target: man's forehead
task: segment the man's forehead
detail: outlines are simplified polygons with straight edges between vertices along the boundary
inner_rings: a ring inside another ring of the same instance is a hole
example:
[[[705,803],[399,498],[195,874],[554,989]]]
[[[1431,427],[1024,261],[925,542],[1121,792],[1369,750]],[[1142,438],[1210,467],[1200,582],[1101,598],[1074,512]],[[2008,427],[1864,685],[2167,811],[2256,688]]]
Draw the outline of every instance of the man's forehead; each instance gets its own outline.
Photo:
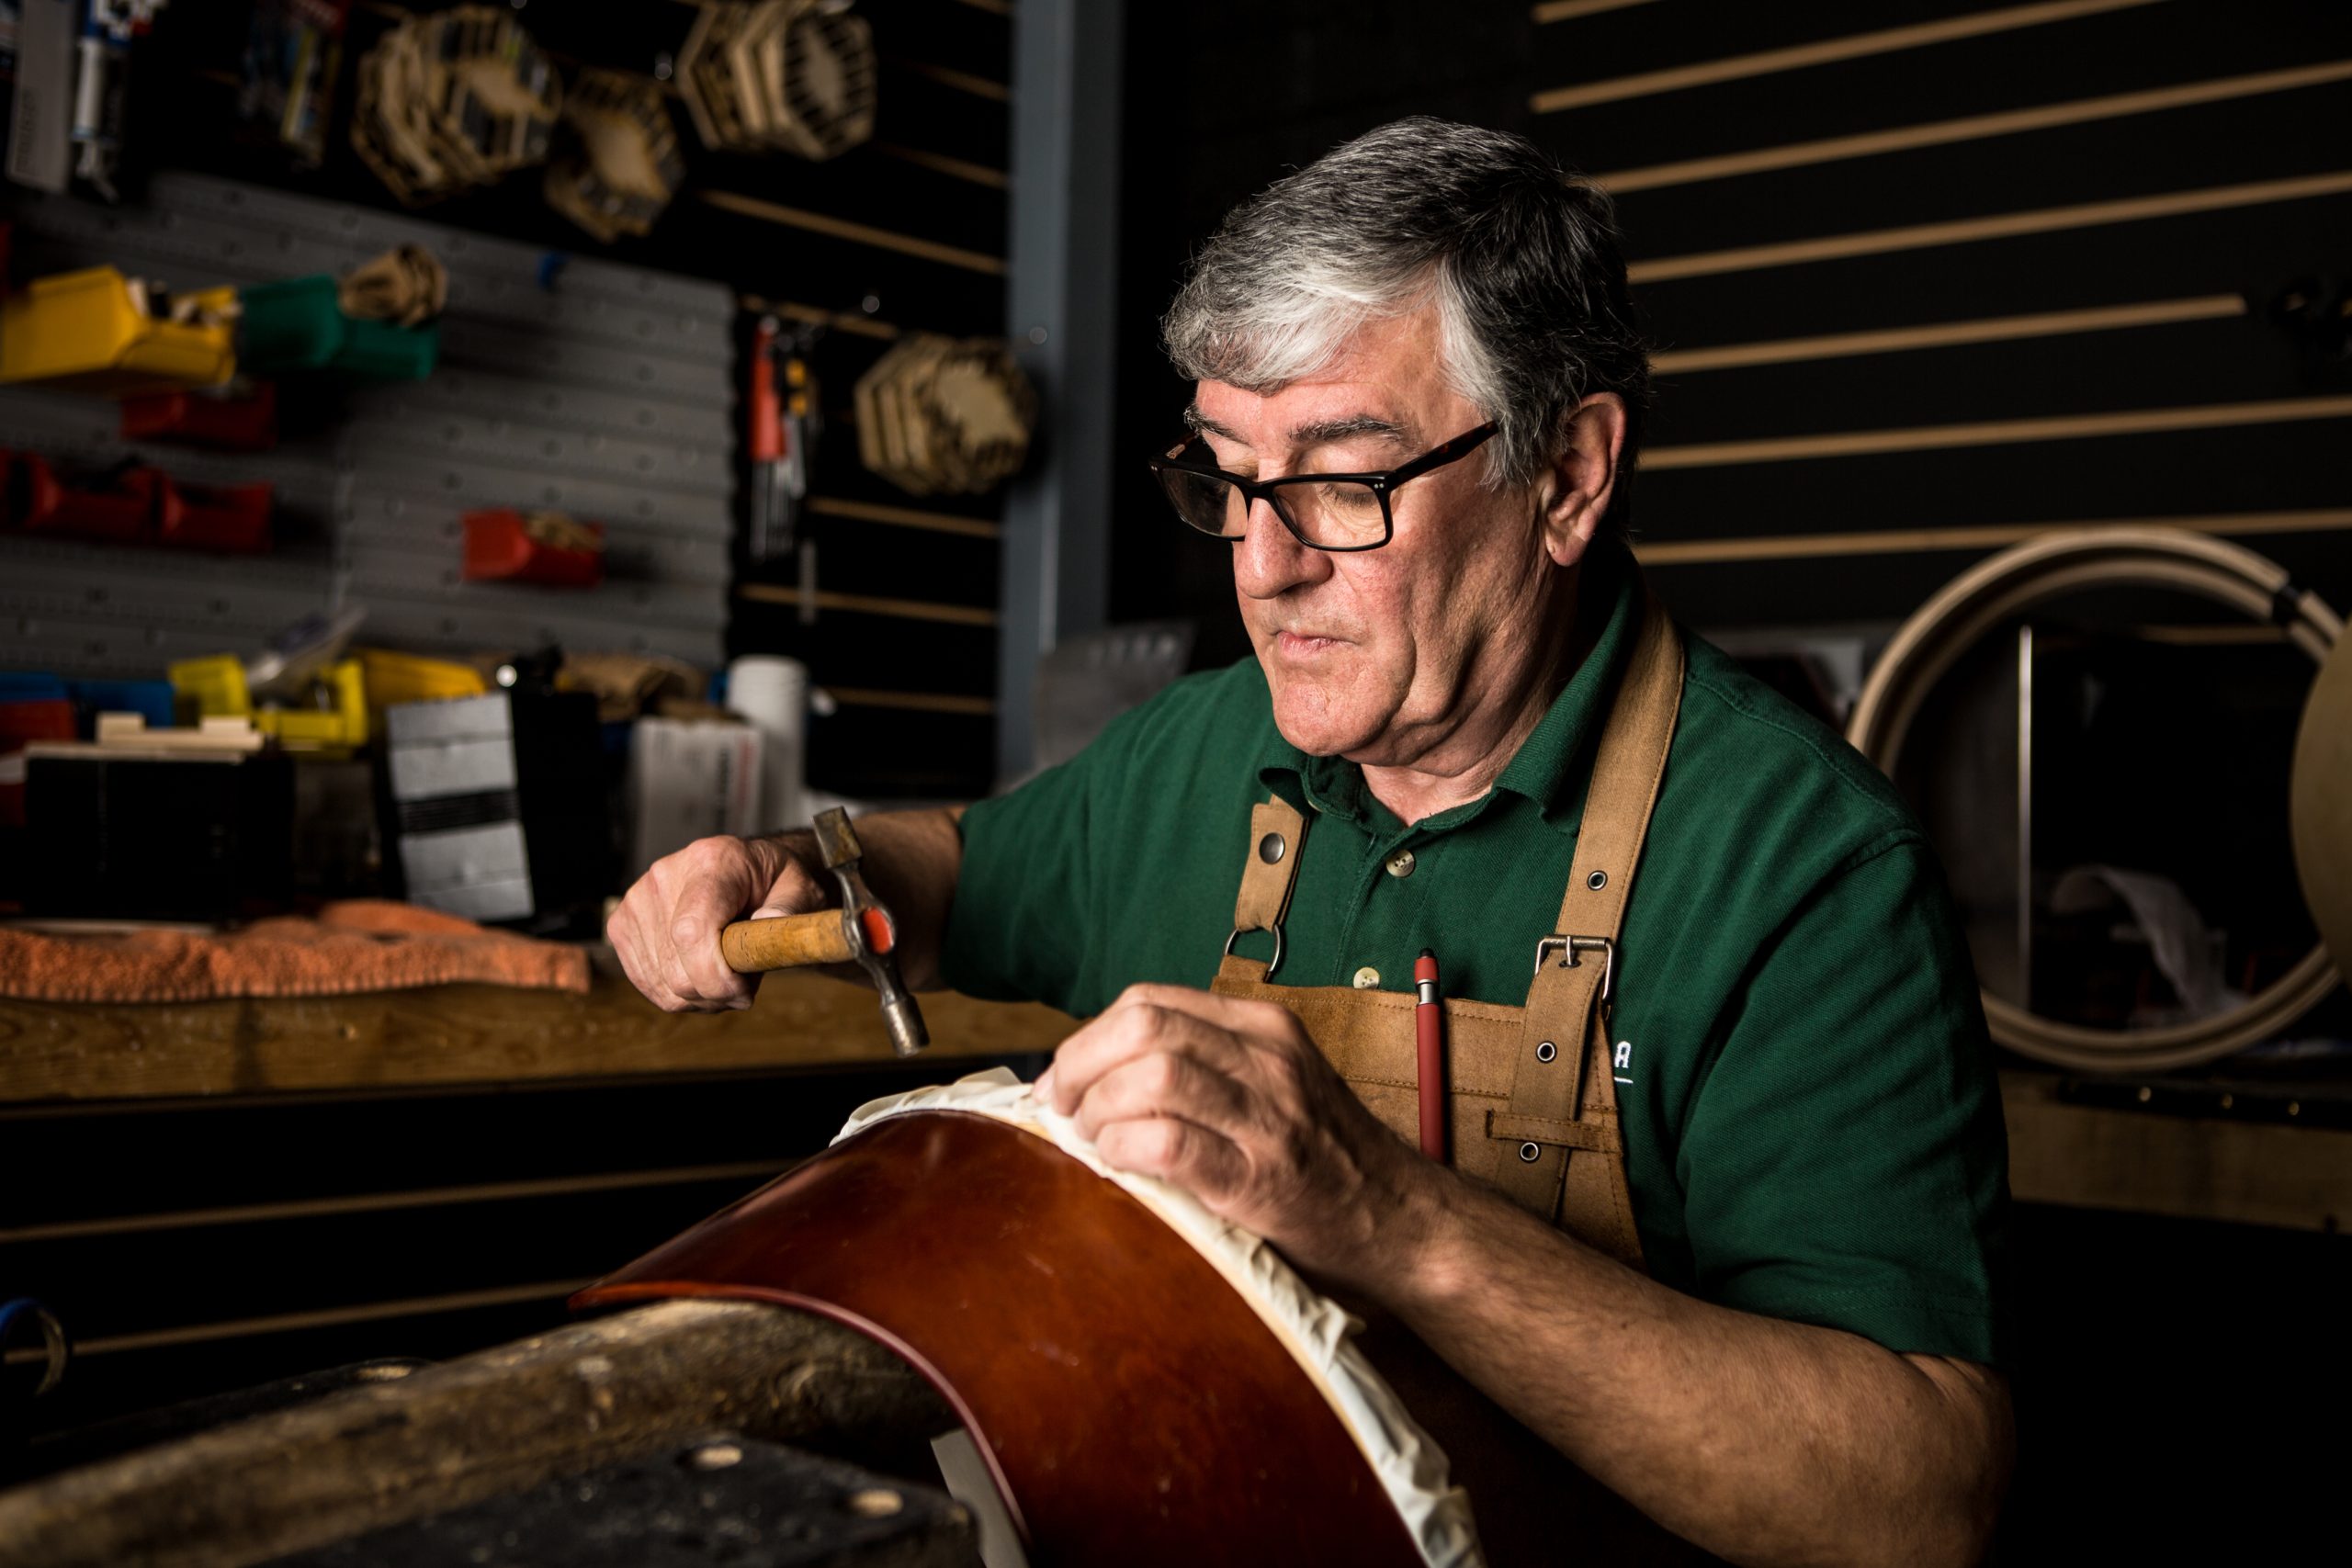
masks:
[[[1386,439],[1408,445],[1419,437],[1419,423],[1396,397],[1361,385],[1287,388],[1265,397],[1221,384],[1203,382],[1184,415],[1187,427],[1253,447],[1277,446],[1298,448],[1353,438]]]

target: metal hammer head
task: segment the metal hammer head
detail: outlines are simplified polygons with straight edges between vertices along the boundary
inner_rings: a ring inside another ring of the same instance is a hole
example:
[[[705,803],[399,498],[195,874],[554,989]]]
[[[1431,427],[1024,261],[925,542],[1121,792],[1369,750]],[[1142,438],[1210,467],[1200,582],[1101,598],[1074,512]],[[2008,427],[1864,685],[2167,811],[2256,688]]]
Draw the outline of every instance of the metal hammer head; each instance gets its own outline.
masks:
[[[834,874],[842,894],[843,928],[853,953],[879,994],[884,1021],[896,1052],[902,1056],[917,1054],[928,1044],[927,1032],[915,999],[901,983],[896,954],[897,934],[895,920],[865,885],[860,868],[863,849],[844,809],[837,807],[820,813],[814,820],[815,835],[824,866]]]

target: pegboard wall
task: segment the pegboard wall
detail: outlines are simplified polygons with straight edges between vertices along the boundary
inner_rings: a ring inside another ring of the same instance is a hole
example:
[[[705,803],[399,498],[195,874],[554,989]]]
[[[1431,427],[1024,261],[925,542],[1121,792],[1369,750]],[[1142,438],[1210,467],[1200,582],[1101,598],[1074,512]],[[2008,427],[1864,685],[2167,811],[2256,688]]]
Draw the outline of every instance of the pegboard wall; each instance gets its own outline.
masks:
[[[13,548],[0,561],[9,598],[39,570],[42,623],[81,656],[146,668],[188,640],[220,650],[218,626],[283,625],[263,593],[316,609],[334,570],[369,599],[372,634],[427,647],[469,646],[471,604],[500,604],[495,647],[525,642],[543,624],[571,647],[646,646],[711,666],[740,653],[785,653],[802,660],[839,705],[810,723],[811,782],[859,798],[965,797],[986,791],[994,772],[1001,495],[910,497],[859,464],[851,391],[858,376],[908,331],[979,337],[1004,334],[1012,19],[1007,0],[862,0],[879,64],[875,139],[825,163],[704,150],[669,83],[686,180],[649,236],[600,243],[546,206],[536,168],[410,214],[351,152],[347,128],[356,63],[390,25],[446,0],[352,6],[322,164],[303,168],[237,112],[250,7],[220,0],[180,0],[160,14],[135,56],[120,228],[78,254],[36,231],[106,221],[107,209],[0,188],[0,213],[18,221],[17,279],[85,254],[135,264],[128,242],[197,174],[244,186],[248,215],[301,197],[380,232],[431,228],[484,255],[528,257],[513,292],[494,298],[525,313],[492,320],[486,291],[445,328],[443,365],[432,378],[345,409],[355,451],[393,450],[393,487],[374,497],[358,476],[339,496],[333,443],[313,444],[310,467],[280,479],[286,522],[275,557],[231,564],[176,555],[167,579],[214,621],[160,616],[145,585],[72,569],[71,558],[126,559]],[[427,542],[419,515],[454,471],[464,505],[500,503],[463,488],[511,440],[532,464],[555,459],[555,478],[501,496],[545,506],[548,481],[569,497],[562,508],[611,529],[614,581],[586,616],[551,618],[568,601],[511,589],[499,600],[432,576],[456,559]],[[816,544],[815,593],[801,595],[796,559],[747,562],[740,550],[746,479],[738,400],[753,321],[766,311],[822,333],[811,352],[828,430],[815,449],[802,535]],[[681,0],[534,0],[517,17],[565,73],[593,65],[666,81],[698,12]],[[183,285],[299,272],[303,265],[250,253],[162,274]],[[117,451],[110,410],[93,403],[63,431],[85,449]],[[502,378],[519,371],[563,400],[563,412],[511,406]],[[632,312],[638,278],[692,292],[695,306]],[[175,454],[161,466],[196,480],[272,473]],[[214,250],[238,241],[232,214],[189,212],[186,223],[215,223]],[[537,268],[549,256],[567,258],[551,295],[538,289]],[[380,596],[368,581],[371,558],[401,590]],[[0,432],[17,425],[13,400],[0,407]],[[198,581],[237,592],[194,595]]]
[[[424,245],[451,273],[439,367],[425,380],[348,389],[284,386],[279,446],[270,453],[226,455],[121,441],[114,402],[32,388],[0,389],[4,440],[71,463],[103,466],[129,455],[199,483],[271,482],[277,489],[279,547],[266,558],[226,558],[0,536],[0,664],[100,675],[152,675],[170,659],[257,649],[268,635],[303,615],[355,604],[367,608],[364,639],[450,654],[543,643],[662,653],[709,667],[721,658],[732,520],[732,294],[721,286],[583,257],[547,269],[546,252],[424,221],[193,174],[157,175],[138,205],[111,209],[71,197],[29,197],[14,206],[15,246],[28,276],[107,263],[180,289],[344,270],[398,243]],[[608,581],[584,592],[459,581],[463,511],[493,506],[560,510],[606,526]]]

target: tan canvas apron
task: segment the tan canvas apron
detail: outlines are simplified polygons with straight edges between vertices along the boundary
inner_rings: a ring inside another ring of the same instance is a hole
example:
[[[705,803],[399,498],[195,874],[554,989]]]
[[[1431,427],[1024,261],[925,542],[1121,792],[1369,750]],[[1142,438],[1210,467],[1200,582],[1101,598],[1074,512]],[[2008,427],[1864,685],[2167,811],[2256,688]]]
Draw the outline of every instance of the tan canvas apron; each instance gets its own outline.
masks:
[[[1589,1245],[1636,1268],[1642,1267],[1616,1107],[1609,1024],[1623,918],[1679,713],[1685,661],[1680,636],[1645,589],[1639,634],[1599,743],[1576,846],[1574,867],[1553,932],[1525,955],[1533,977],[1521,1008],[1452,999],[1443,1002],[1451,1165]],[[1712,1560],[1648,1522],[1501,1411],[1395,1324],[1370,1313],[1363,1349],[1452,1458],[1455,1480],[1468,1487],[1492,1563],[1559,1561],[1568,1540],[1584,1562],[1651,1563]],[[1418,1066],[1413,992],[1272,985],[1307,821],[1278,797],[1254,807],[1233,933],[1272,931],[1276,954],[1265,963],[1226,953],[1211,988],[1216,994],[1275,1002],[1290,1010],[1365,1105],[1408,1142],[1418,1142]]]

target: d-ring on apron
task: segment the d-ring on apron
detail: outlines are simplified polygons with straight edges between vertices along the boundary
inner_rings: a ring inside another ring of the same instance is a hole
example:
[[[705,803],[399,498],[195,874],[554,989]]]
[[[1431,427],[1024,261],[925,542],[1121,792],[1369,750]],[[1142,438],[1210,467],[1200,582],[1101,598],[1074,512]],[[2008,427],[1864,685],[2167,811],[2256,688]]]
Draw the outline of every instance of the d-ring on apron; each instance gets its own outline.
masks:
[[[1645,588],[1640,631],[1599,743],[1564,902],[1554,928],[1527,956],[1534,973],[1523,1008],[1451,999],[1444,1002],[1452,1163],[1466,1179],[1492,1188],[1589,1246],[1641,1268],[1615,1099],[1608,1029],[1622,921],[1679,712],[1686,659],[1673,622]],[[1454,1480],[1469,1488],[1491,1563],[1556,1561],[1566,1536],[1587,1560],[1622,1564],[1713,1561],[1641,1517],[1500,1411],[1398,1326],[1374,1315],[1362,1347],[1453,1459]],[[1289,1009],[1364,1103],[1409,1143],[1418,1140],[1417,1052],[1412,992],[1272,986],[1306,820],[1277,797],[1252,808],[1249,851],[1235,912],[1235,935],[1263,929],[1276,937],[1272,964],[1226,953],[1211,988],[1216,994],[1275,1002]]]

